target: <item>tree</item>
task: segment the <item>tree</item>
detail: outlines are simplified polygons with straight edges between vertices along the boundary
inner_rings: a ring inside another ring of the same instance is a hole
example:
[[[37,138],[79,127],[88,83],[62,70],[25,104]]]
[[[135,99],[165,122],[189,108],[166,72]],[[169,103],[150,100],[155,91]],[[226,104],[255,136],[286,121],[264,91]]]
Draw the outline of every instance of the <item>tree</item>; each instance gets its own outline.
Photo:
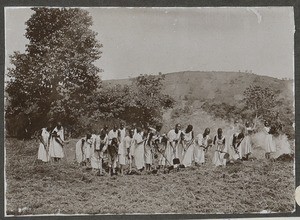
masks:
[[[91,30],[92,18],[87,11],[76,8],[31,8],[35,12],[26,23],[27,26],[25,35],[29,42],[24,53],[16,52],[10,56],[11,62],[14,67],[8,70],[9,79],[6,90],[9,96],[9,104],[6,109],[6,118],[9,119],[24,114],[30,122],[24,125],[23,131],[30,129],[29,135],[46,123],[51,118],[58,119],[67,124],[74,124],[79,116],[84,112],[83,104],[88,96],[92,95],[101,82],[99,75],[100,69],[95,66],[93,62],[101,57],[101,53],[100,48],[103,46],[97,41],[96,37],[97,33]],[[24,136],[24,132],[18,135]]]
[[[161,123],[162,117],[162,113],[163,109],[169,108],[173,107],[174,101],[169,95],[165,95],[162,91],[163,87],[163,80],[165,79],[165,75],[157,75],[159,76],[151,75],[141,75],[134,79],[132,88],[129,99],[129,105],[126,106],[126,110],[122,117],[130,121],[134,122],[138,122],[146,124],[149,124],[153,126]]]
[[[270,113],[271,109],[276,105],[276,98],[274,92],[268,88],[262,88],[261,86],[255,85],[247,88],[244,92],[244,101],[248,109],[252,110],[254,113],[256,117],[267,117]]]

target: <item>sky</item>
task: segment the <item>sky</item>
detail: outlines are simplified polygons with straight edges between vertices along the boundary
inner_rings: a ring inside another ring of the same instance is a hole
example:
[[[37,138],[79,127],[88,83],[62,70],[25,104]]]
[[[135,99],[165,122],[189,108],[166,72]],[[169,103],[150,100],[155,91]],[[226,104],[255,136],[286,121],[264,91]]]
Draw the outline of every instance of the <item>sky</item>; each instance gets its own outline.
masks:
[[[103,45],[101,58],[94,64],[105,71],[101,75],[101,79],[119,79],[137,76],[141,74],[153,74],[186,71],[251,71],[256,74],[280,78],[294,78],[294,13],[292,7],[227,7],[217,8],[212,8],[83,8],[89,11],[93,19],[92,29],[98,33],[97,38]],[[30,8],[18,8],[8,7],[5,11],[5,22],[6,66],[10,66],[8,56],[15,51],[25,52],[25,46],[28,42],[24,36],[26,27],[25,22],[29,19],[33,12]]]

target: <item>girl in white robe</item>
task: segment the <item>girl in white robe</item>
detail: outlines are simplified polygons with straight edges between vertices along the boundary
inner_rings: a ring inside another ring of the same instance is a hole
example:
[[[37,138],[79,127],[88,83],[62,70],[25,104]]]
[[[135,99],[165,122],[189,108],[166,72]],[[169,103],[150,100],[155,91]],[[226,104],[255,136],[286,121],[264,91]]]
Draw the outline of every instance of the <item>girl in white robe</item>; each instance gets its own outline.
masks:
[[[50,137],[50,133],[48,128],[42,128],[40,138],[40,142],[41,142],[39,146],[38,153],[38,159],[44,162],[48,162],[50,160],[49,151],[48,153],[49,147]]]
[[[266,154],[265,152],[265,157],[266,159],[270,159],[270,154],[276,152],[276,148],[275,143],[274,143],[272,134],[270,134],[270,129],[271,129],[268,122],[265,122],[265,126],[263,132],[264,130],[265,137],[264,144],[265,150]]]
[[[126,164],[126,156],[127,152],[126,151],[126,147],[124,141],[126,134],[126,130],[123,123],[121,123],[120,128],[118,132],[119,140],[118,155],[118,160],[120,168],[120,173],[123,174],[124,167]]]
[[[198,134],[195,140],[194,154],[194,158],[195,164],[196,166],[200,164],[204,164],[205,162],[205,153],[207,150],[209,146],[208,145],[208,140],[211,138],[209,137],[210,129],[208,128],[206,128],[203,134]]]
[[[109,171],[111,175],[116,175],[115,171],[117,167],[118,155],[119,149],[119,143],[120,145],[119,139],[120,135],[119,134],[119,130],[118,130],[116,125],[114,125],[112,130],[109,131],[108,136],[108,148],[109,152],[108,155],[109,162],[108,166],[110,167]],[[112,140],[115,140],[113,144],[113,146],[111,146],[112,144]],[[117,152],[114,151],[116,150]]]
[[[148,131],[146,132],[148,133],[144,133],[144,138],[146,138],[146,140],[144,146],[144,156],[145,160],[146,170],[149,171],[151,170],[151,166],[153,161],[152,160],[152,140],[151,140],[153,136],[153,133]]]
[[[99,175],[102,176],[103,174],[102,161],[103,163],[104,152],[106,151],[108,144],[108,138],[105,132],[103,131],[104,132],[100,132],[100,135],[96,135],[94,145],[92,145],[92,151],[93,153],[91,157],[91,167],[96,170],[99,170]]]
[[[87,159],[90,158],[90,155],[92,143],[91,135],[89,134],[87,134],[86,137],[81,138],[76,144],[75,155],[76,161],[81,164],[88,162]]]
[[[242,147],[242,153],[241,155],[243,160],[248,160],[249,156],[252,152],[252,143],[251,136],[254,129],[254,127],[250,127],[250,123],[248,122],[246,122],[245,127],[245,135],[242,145],[241,143]]]
[[[54,158],[54,161],[58,161],[62,158],[64,157],[64,152],[63,148],[64,142],[64,130],[60,122],[58,124],[51,133],[50,143],[49,150],[49,154],[51,158]]]
[[[215,151],[212,162],[215,166],[226,166],[226,163],[229,156],[227,148],[225,144],[225,136],[223,136],[221,127],[217,130],[217,134],[214,138],[214,139],[213,143],[215,147]]]
[[[174,159],[176,155],[176,150],[178,143],[179,145],[180,136],[181,138],[180,124],[177,124],[175,127],[175,129],[170,130],[168,134],[167,135],[168,140],[165,152],[167,165],[170,166],[174,165],[173,164],[173,159]]]
[[[192,165],[194,150],[194,140],[193,127],[192,125],[188,125],[187,129],[183,132],[184,134],[184,138],[183,142],[184,150],[182,158],[182,162],[181,164],[185,166],[183,167],[188,167]]]
[[[133,153],[134,155],[134,151],[132,153],[131,151],[132,146],[133,132],[132,130],[127,130],[126,135],[124,139],[124,143],[126,152],[126,155],[125,155],[129,164],[129,173],[131,173],[132,169],[132,162],[133,156],[130,155]]]
[[[141,128],[137,128],[137,132],[135,136],[134,135],[135,149],[134,154],[135,164],[136,168],[140,171],[142,171],[143,170],[145,165],[144,156],[144,143],[146,140],[147,139],[143,139],[143,137],[141,133],[142,132]]]

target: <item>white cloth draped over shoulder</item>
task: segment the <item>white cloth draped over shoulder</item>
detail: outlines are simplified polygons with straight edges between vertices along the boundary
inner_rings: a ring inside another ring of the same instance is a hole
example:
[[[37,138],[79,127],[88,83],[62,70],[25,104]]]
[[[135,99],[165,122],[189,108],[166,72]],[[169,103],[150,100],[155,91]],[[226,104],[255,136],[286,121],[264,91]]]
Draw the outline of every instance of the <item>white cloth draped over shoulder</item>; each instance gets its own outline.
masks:
[[[177,134],[175,131],[175,129],[173,129],[169,131],[167,135],[168,140],[167,145],[165,152],[166,157],[167,161],[167,165],[173,165],[173,159],[175,158],[176,154],[176,148],[179,141],[180,140],[181,130],[179,130]]]
[[[83,162],[84,161],[89,158],[90,158],[91,155],[92,139],[87,139],[86,137],[82,137],[76,144],[76,154],[75,152],[76,157],[76,161],[79,163]]]
[[[220,139],[217,134],[214,138],[214,143],[215,151],[212,162],[215,166],[226,166],[226,162],[227,162],[226,158],[224,158],[226,153],[228,153],[228,150],[226,146],[225,136],[222,136]]]
[[[251,127],[246,127],[245,132],[245,136],[241,144],[242,145],[241,148],[241,152],[240,157],[243,157],[251,154],[252,152],[252,144],[251,135],[253,131],[253,128]]]
[[[43,141],[43,144],[42,141],[39,145],[38,154],[38,159],[44,161],[42,162],[47,162],[51,159],[50,158],[48,150],[49,152],[49,140],[50,134],[47,130],[46,128],[42,128],[41,133],[41,137]]]
[[[99,169],[103,167],[102,166],[103,152],[107,149],[108,143],[108,137],[106,134],[105,136],[102,140],[100,136],[101,135],[96,135],[95,138],[95,142],[92,146],[91,164],[91,167],[95,169]]]
[[[113,138],[117,138],[118,140],[118,130],[114,131],[113,130],[113,129],[109,131],[108,136],[108,144],[111,144],[111,142]]]
[[[135,161],[135,165],[137,169],[141,169],[145,166],[144,155],[144,144],[142,135],[139,133],[137,133],[134,137],[135,146],[134,157]]]
[[[195,139],[194,156],[194,161],[197,163],[202,164],[200,163],[205,163],[205,149],[206,149],[208,144],[208,140],[210,139],[209,135],[207,135],[204,137],[203,138],[203,134],[198,134]]]
[[[119,129],[120,136],[119,137],[119,141],[120,141],[118,149],[118,154],[119,164],[121,165],[125,165],[126,163],[126,147],[124,141],[126,133],[126,131],[124,127],[123,129]]]
[[[64,153],[62,144],[59,142],[59,138],[62,141],[64,141],[64,130],[62,126],[59,130],[57,127],[55,127],[51,134],[49,150],[49,153],[50,157],[55,158],[62,158],[64,157]],[[56,132],[57,137],[54,137],[52,134],[54,133]]]
[[[276,152],[276,148],[275,143],[274,143],[272,134],[269,134],[270,130],[270,127],[264,127],[265,138],[264,145],[266,153],[271,153]]]
[[[188,167],[192,165],[194,149],[194,142],[193,135],[193,131],[188,132],[190,133],[183,132],[184,136],[183,144],[184,149],[182,157],[182,161],[181,164],[182,164],[186,167]]]

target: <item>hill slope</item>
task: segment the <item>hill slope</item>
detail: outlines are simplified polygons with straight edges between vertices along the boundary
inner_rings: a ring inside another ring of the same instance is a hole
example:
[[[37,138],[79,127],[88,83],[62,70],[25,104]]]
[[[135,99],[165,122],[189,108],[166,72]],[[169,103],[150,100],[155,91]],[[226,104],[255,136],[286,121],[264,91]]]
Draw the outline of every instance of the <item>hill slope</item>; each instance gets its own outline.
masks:
[[[251,85],[257,85],[270,88],[281,96],[287,98],[292,101],[293,99],[293,80],[282,80],[275,78],[266,76],[262,76],[250,73],[234,72],[214,72],[192,71],[187,71],[185,72],[167,73],[164,82],[164,93],[168,94],[178,101],[181,100],[213,100],[216,102],[224,102],[228,104],[233,104],[237,101],[242,99],[244,90]],[[115,84],[125,85],[129,85],[133,82],[130,78],[121,80],[110,80],[104,81],[104,84],[117,85]]]

